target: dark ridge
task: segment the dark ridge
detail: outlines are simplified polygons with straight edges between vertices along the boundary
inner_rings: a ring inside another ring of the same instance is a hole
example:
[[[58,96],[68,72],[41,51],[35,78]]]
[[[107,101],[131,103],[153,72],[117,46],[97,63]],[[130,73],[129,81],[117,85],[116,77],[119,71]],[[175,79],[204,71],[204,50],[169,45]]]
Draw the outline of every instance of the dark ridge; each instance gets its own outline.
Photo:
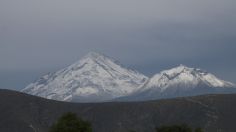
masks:
[[[154,127],[162,125],[168,125],[185,123],[193,127],[201,127],[207,132],[214,132],[218,131],[225,132],[236,132],[236,127],[235,123],[236,117],[236,94],[208,95],[189,97],[185,97],[173,99],[160,100],[141,102],[129,102],[91,103],[68,103],[50,100],[45,99],[10,90],[0,90],[0,132],[47,132],[50,125],[61,115],[66,112],[74,112],[84,119],[91,122],[94,130],[94,132],[127,132],[131,130],[138,132],[154,132]]]

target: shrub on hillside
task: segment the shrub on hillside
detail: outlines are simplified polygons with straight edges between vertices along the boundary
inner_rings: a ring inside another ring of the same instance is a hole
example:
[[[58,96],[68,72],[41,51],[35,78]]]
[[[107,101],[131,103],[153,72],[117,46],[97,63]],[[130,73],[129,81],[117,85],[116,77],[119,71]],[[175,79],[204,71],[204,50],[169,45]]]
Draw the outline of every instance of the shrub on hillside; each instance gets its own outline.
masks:
[[[52,126],[49,131],[50,132],[92,132],[92,128],[90,123],[79,118],[77,116],[75,113],[69,113],[71,112],[67,113],[66,113],[60,117],[56,123],[52,125]]]
[[[158,127],[156,128],[156,132],[202,132],[204,131],[200,128],[198,128],[193,131],[192,128],[187,125],[183,124],[184,125],[179,125],[165,126]]]

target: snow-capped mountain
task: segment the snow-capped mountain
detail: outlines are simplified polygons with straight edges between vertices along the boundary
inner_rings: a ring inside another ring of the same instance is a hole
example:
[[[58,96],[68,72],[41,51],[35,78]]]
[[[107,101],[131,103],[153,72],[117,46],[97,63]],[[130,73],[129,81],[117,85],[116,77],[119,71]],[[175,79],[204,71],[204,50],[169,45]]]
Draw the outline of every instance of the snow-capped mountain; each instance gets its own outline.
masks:
[[[122,98],[122,100],[127,100],[131,101],[136,100],[146,100],[164,98],[168,98],[186,96],[205,94],[216,93],[225,93],[236,92],[236,89],[234,84],[217,78],[217,77],[210,73],[204,71],[200,69],[192,68],[182,65],[178,66],[169,70],[165,70],[160,73],[155,75],[147,81],[147,82],[143,87],[133,94],[126,97]]]
[[[48,74],[42,77],[22,90],[22,92],[50,99],[62,101],[83,102],[99,102],[108,101],[119,97],[126,96],[138,90],[149,78],[142,74],[132,70],[123,67],[116,61],[104,55],[97,53],[91,52],[84,57],[79,61],[57,72]]]
[[[199,85],[200,84],[204,84],[210,87],[232,87],[235,85],[233,84],[219,79],[215,76],[214,75],[204,71],[200,69],[192,68],[182,65],[178,66],[178,67],[163,71],[159,74],[154,75],[149,81],[146,85],[145,89],[148,89],[154,87],[158,87],[163,91],[167,89],[172,86],[179,86],[189,88],[193,88]]]
[[[169,70],[165,70],[149,78],[142,74],[136,71],[125,68],[116,61],[102,54],[91,52],[84,57],[79,61],[57,72],[48,74],[42,77],[22,90],[22,92],[54,100],[74,102],[101,102],[121,100],[124,101],[131,101],[146,100],[187,96],[216,93],[236,93],[236,89],[234,84],[217,78],[217,77],[212,74],[199,69],[189,67],[182,65]]]

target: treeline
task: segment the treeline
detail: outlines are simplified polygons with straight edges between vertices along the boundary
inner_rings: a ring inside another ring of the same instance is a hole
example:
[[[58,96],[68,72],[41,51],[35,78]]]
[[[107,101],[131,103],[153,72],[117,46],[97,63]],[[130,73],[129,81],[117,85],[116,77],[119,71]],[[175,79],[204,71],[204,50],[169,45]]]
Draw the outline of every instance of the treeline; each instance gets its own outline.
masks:
[[[71,112],[67,113],[66,113],[59,118],[51,127],[49,131],[50,132],[92,132],[92,126],[90,122],[85,121],[78,117],[77,116],[75,113],[69,113]],[[182,125],[162,126],[156,128],[156,132],[202,132],[204,131],[200,128],[193,129],[187,125],[186,124],[182,124]],[[129,131],[132,132],[136,132],[134,131]]]
[[[185,124],[181,125],[179,125],[165,126],[158,127],[156,128],[156,132],[202,132],[204,131],[200,128],[193,129],[187,125]]]

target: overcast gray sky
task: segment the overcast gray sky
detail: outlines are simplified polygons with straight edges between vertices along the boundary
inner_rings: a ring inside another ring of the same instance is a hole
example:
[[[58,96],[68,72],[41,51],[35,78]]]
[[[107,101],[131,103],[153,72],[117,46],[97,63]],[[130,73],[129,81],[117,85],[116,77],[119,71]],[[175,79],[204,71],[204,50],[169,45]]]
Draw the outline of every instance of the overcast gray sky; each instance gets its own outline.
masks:
[[[76,61],[90,51],[95,51],[103,53],[118,60],[123,64],[150,76],[162,70],[174,67],[180,64],[184,64],[191,67],[198,67],[213,73],[223,79],[236,83],[236,63],[235,59],[236,55],[236,0],[0,0],[0,88],[20,89],[47,72],[53,72],[70,64]]]

